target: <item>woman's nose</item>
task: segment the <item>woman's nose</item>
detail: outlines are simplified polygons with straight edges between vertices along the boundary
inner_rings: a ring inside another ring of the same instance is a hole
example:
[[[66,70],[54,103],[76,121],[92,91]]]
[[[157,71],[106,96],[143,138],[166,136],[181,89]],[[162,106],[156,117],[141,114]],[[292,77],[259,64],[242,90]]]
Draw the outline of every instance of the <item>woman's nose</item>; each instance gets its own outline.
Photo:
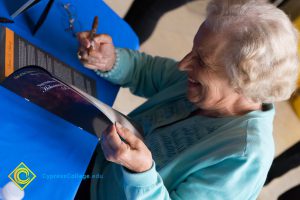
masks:
[[[188,54],[180,61],[179,60],[178,67],[180,71],[190,71],[192,69],[191,66],[191,62],[192,58],[191,60],[192,54],[190,53]]]

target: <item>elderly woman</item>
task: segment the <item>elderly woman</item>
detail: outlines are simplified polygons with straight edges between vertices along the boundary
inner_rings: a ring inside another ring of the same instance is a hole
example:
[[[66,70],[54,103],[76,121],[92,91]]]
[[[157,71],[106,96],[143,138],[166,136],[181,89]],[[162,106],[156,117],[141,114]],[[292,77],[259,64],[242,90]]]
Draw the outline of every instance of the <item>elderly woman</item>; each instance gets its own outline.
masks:
[[[264,183],[274,155],[274,144],[272,134],[272,124],[274,116],[274,102],[288,99],[294,90],[298,64],[297,49],[297,33],[286,15],[271,4],[258,1],[213,0],[208,5],[206,19],[200,27],[194,39],[192,50],[179,62],[167,58],[155,57],[127,49],[115,48],[110,37],[106,35],[98,35],[94,40],[93,50],[87,53],[92,43],[88,38],[89,32],[79,33],[81,60],[86,67],[94,70],[97,74],[111,82],[131,89],[134,94],[148,98],[147,102],[132,112],[130,116],[144,128],[143,141],[119,124],[109,128],[103,135],[100,148],[93,173],[103,173],[103,179],[92,179],[91,194],[94,199],[188,199],[221,199],[236,200],[256,199]],[[104,156],[109,162],[103,162]]]

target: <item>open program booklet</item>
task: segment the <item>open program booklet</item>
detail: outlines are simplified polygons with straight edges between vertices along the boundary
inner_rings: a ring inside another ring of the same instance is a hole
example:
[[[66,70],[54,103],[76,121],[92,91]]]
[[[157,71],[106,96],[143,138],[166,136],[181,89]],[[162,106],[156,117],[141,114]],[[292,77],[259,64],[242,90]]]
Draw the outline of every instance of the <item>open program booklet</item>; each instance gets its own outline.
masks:
[[[50,74],[48,71],[41,67],[35,66],[28,66],[19,69],[14,72],[3,81],[2,81],[1,85],[29,101],[34,103],[69,122],[80,128],[85,130],[90,133],[95,135],[100,138],[103,131],[109,126],[117,121],[141,139],[142,129],[132,122],[128,117],[113,109],[109,106],[101,102],[97,99],[80,90],[73,86],[67,84]]]

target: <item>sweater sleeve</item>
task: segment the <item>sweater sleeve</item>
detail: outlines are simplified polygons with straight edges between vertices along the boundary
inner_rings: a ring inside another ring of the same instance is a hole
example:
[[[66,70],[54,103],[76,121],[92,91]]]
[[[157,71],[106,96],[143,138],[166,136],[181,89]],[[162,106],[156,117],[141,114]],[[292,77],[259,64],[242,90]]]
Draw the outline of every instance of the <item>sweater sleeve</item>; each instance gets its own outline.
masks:
[[[211,166],[200,169],[179,182],[170,192],[165,187],[162,179],[156,171],[154,165],[149,171],[139,174],[133,174],[123,169],[124,184],[124,188],[127,199],[132,199],[147,200],[154,199],[158,200],[181,199],[212,199],[217,200],[252,199],[256,199],[259,190],[262,188],[266,175],[255,159],[247,159],[244,157],[239,157],[235,158],[229,158]],[[178,181],[174,179],[174,183]]]
[[[123,87],[129,87],[132,93],[144,97],[149,98],[160,91],[182,79],[186,76],[185,73],[181,72],[177,69],[177,62],[169,58],[155,57],[137,51],[126,49],[116,48],[116,54],[117,56],[115,65],[111,71],[103,73],[96,71],[97,74],[101,76],[105,79],[115,84],[121,85]]]

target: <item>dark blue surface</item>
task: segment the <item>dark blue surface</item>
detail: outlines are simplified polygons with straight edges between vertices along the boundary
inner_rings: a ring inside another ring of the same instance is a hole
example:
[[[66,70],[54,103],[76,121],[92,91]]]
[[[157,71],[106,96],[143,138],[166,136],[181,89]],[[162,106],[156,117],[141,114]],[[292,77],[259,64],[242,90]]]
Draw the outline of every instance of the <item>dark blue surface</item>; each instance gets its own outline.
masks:
[[[25,199],[73,199],[81,181],[80,177],[76,176],[84,174],[93,152],[97,143],[97,138],[60,118],[14,94],[4,88],[0,87],[0,188],[10,181],[8,176],[22,161],[37,175],[36,179],[25,188]],[[21,36],[40,48],[92,78],[96,80],[98,98],[107,104],[112,105],[117,93],[119,87],[111,84],[97,76],[95,73],[83,67],[76,56],[78,46],[77,41],[70,33],[65,31],[64,23],[61,22],[63,13],[59,8],[60,2],[70,2],[75,6],[77,18],[81,24],[81,31],[91,29],[91,24],[95,15],[99,16],[99,24],[98,33],[105,33],[110,34],[113,38],[115,46],[136,49],[138,48],[138,40],[135,34],[124,21],[115,14],[103,1],[97,0],[64,0],[60,1],[56,0],[44,24],[34,37],[30,32],[41,14],[48,1],[46,0],[40,0],[42,1],[30,9],[20,16],[16,16],[14,24],[8,24],[7,26]],[[0,0],[0,17],[9,17],[4,1],[13,1],[11,0]],[[47,175],[56,175],[75,176],[75,178],[60,178],[51,180],[47,179]]]

